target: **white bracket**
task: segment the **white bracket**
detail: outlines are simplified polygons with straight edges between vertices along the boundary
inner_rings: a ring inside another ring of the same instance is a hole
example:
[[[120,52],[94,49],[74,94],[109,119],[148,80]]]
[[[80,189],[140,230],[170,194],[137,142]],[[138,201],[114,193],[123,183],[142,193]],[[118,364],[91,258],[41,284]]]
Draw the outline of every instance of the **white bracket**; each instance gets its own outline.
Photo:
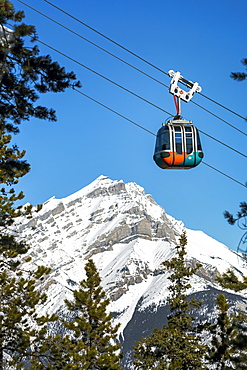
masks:
[[[183,76],[181,76],[180,72],[175,72],[171,70],[167,72],[169,76],[172,77],[172,82],[171,80],[169,92],[175,96],[176,96],[186,102],[190,101],[190,100],[193,96],[195,92],[200,92],[203,90],[202,89],[197,82],[194,82],[186,80]],[[190,88],[189,92],[184,90],[178,86],[178,82],[184,82],[186,86]]]

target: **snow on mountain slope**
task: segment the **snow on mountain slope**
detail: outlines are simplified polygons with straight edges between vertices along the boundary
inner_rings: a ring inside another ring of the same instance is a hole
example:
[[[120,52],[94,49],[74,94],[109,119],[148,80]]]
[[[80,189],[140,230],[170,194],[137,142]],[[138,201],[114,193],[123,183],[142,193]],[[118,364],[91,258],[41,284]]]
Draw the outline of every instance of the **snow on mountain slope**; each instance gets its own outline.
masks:
[[[187,229],[186,232],[187,232],[188,240],[189,241],[187,250],[188,252],[188,257],[193,257],[202,262],[216,267],[220,273],[226,271],[226,269],[234,267],[238,270],[244,272],[247,266],[245,261],[241,258],[239,254],[231,250],[227,247],[221,243],[210,237],[201,231],[196,231]]]
[[[71,298],[72,292],[79,282],[85,277],[84,266],[88,258],[93,258],[100,272],[103,287],[111,299],[110,309],[114,314],[116,321],[121,323],[120,331],[122,334],[136,313],[146,310],[151,307],[159,307],[165,304],[168,293],[167,287],[169,282],[167,273],[162,273],[162,262],[175,255],[175,246],[181,233],[185,228],[183,223],[167,215],[162,207],[156,204],[151,196],[146,194],[143,188],[134,183],[126,184],[122,181],[114,181],[105,176],[101,176],[90,184],[77,192],[63,199],[57,199],[53,197],[44,203],[43,208],[29,221],[23,219],[19,228],[21,235],[27,239],[30,244],[31,266],[43,264],[50,267],[52,271],[42,287],[48,295],[48,301],[43,310],[54,311],[64,310],[63,298]],[[187,249],[187,258],[191,263],[198,262],[202,264],[201,272],[194,277],[191,292],[206,291],[209,287],[218,288],[213,279],[218,272],[223,272],[232,267],[236,273],[243,273],[247,276],[247,267],[245,262],[239,255],[202,232],[187,229],[188,244]]]

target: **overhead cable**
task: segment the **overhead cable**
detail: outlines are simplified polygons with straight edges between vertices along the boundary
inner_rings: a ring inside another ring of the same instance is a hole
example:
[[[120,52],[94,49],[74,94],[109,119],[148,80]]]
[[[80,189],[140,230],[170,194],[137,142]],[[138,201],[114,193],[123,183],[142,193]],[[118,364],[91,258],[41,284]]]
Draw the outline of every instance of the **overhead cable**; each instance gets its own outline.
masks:
[[[148,130],[144,127],[131,120],[125,116],[110,108],[104,104],[86,94],[76,88],[74,88],[72,89],[84,96],[96,103],[105,108],[124,119],[132,123],[142,129],[155,136],[156,136],[156,134]],[[210,168],[221,174],[242,186],[244,186],[246,189],[246,185],[237,180],[214,167],[210,165],[204,161],[201,162]]]
[[[37,41],[54,51],[67,58],[74,62],[104,79],[109,82],[129,93],[145,102],[154,107],[164,112],[170,116],[174,116],[169,112],[167,111],[155,104],[135,93],[119,84],[105,76],[101,74],[89,67],[80,62],[64,53],[38,39]],[[228,145],[208,134],[198,129],[198,131],[214,140],[230,149],[235,152],[247,158],[247,157],[244,153],[240,152]]]
[[[169,112],[160,107],[144,98],[128,89],[119,84],[105,76],[96,71],[82,63],[64,53],[53,47],[44,42],[39,39],[37,41],[56,52],[65,57],[69,59],[79,65],[83,67],[93,73],[101,77],[107,81],[124,90],[147,103],[162,111],[171,116],[173,115]]]
[[[131,54],[145,63],[149,65],[165,75],[169,76],[168,73],[163,70],[155,65],[151,63],[137,54],[133,52],[119,43],[110,38],[104,34],[95,29],[66,11],[47,0],[44,0],[44,1],[60,11],[83,25],[104,38],[113,43],[124,50]],[[246,118],[222,104],[212,99],[205,95],[200,92],[199,94],[201,95],[212,102],[242,119],[246,120]],[[19,0],[18,1],[26,5],[23,1]]]
[[[121,88],[150,104],[163,111],[170,115],[172,114],[168,112],[143,98],[127,89],[111,80],[95,71],[79,62],[65,54],[52,47],[45,43],[40,40],[36,40],[38,41],[42,44],[53,50],[66,57],[87,69],[93,72],[111,82]],[[74,88],[74,90],[95,102],[104,107],[123,118],[134,124],[140,128],[155,136],[157,135],[155,134],[144,127],[131,120],[110,108],[82,92],[81,91]],[[202,163],[203,163],[212,169],[220,173],[239,184],[245,187],[247,186],[221,171],[203,161]],[[224,143],[209,135],[202,131],[198,130],[198,131],[227,147],[232,150],[244,156],[245,157],[247,157],[246,155],[236,150]],[[37,10],[31,7],[27,4],[20,0],[17,0],[25,5],[26,5],[35,10]],[[44,0],[52,5],[54,5],[53,4],[46,0]]]
[[[151,131],[147,129],[143,126],[130,119],[116,111],[107,106],[95,99],[89,96],[76,88],[73,87],[73,91],[74,90],[82,95],[86,97],[110,111],[124,119],[135,125],[145,131],[151,134],[156,137],[157,135]]]
[[[238,128],[227,121],[223,119],[209,110],[205,108],[199,104],[192,100],[190,101],[207,112],[216,118],[227,124],[227,125],[231,127],[242,134],[246,136],[247,136],[247,133],[246,133]]]
[[[43,0],[46,2],[57,9],[70,17],[93,31],[116,45],[144,62],[154,68],[167,75],[168,77],[168,73],[157,67],[143,58],[138,55],[127,48],[123,46],[107,36],[100,32],[95,29],[84,22],[75,17],[69,13],[60,8],[54,4],[46,0]],[[19,0],[21,3],[23,3],[23,1]]]
[[[230,176],[219,170],[212,166],[208,164],[204,161],[201,163],[203,163],[207,166],[214,170],[230,179],[243,186],[246,188],[247,187],[246,184],[242,183]]]
[[[223,142],[212,136],[201,130],[197,128],[198,131],[204,135],[219,143],[224,146],[233,151],[246,158],[247,158],[247,155],[246,155],[243,153],[235,149]]]
[[[169,88],[169,86],[160,81],[147,73],[136,67],[123,59],[112,53],[107,50],[94,42],[93,42],[85,37],[66,26],[52,18],[26,3],[20,0],[17,0],[20,2],[36,12],[41,15],[58,25],[77,36],[87,42],[104,52],[118,60],[132,68],[149,78],[162,85],[167,88]]]
[[[143,71],[115,55],[97,44],[88,39],[74,31],[64,25],[36,9],[22,1],[23,0],[17,0],[36,12],[57,24],[72,33],[101,50],[134,69],[151,79],[158,83],[167,88],[169,88],[169,86]],[[246,133],[230,123],[219,116],[210,111],[194,101],[190,101],[216,118],[220,120],[239,132],[246,136],[247,136],[247,133]],[[74,17],[70,15],[73,19]],[[49,3],[53,5],[53,4],[49,2]],[[126,50],[130,52],[128,49]],[[213,99],[208,98],[211,100]]]

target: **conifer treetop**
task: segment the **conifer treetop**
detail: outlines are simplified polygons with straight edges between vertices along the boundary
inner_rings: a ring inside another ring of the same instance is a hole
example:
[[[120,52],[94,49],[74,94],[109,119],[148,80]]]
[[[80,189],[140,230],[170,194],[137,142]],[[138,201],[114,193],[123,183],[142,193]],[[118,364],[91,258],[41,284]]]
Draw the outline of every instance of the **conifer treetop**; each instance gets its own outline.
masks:
[[[74,300],[70,301],[66,300],[65,302],[68,308],[73,314],[74,318],[69,322],[63,321],[64,326],[70,331],[70,337],[69,342],[73,344],[73,350],[69,352],[70,360],[76,370],[82,369],[117,370],[121,370],[120,361],[121,356],[120,349],[120,344],[116,341],[119,325],[112,326],[112,315],[106,311],[110,302],[100,284],[101,280],[96,267],[92,259],[89,259],[85,266],[86,275],[86,279],[81,281],[79,289],[73,292]]]
[[[0,30],[3,30],[0,45],[0,117],[5,119],[5,127],[6,131],[15,133],[19,131],[18,125],[23,121],[28,120],[32,117],[54,121],[56,120],[55,111],[36,104],[40,95],[49,92],[62,92],[71,87],[80,87],[80,82],[76,80],[75,72],[68,72],[56,62],[52,61],[50,55],[40,55],[39,48],[35,43],[37,40],[37,34],[34,26],[24,24],[22,21],[25,16],[23,11],[16,11],[11,3],[7,0],[0,0]],[[9,38],[7,34],[6,26],[13,31]]]
[[[169,280],[170,284],[168,288],[170,292],[168,303],[170,307],[170,313],[167,318],[168,323],[161,330],[155,329],[151,335],[136,344],[134,356],[135,358],[134,362],[136,369],[145,370],[155,369],[184,370],[204,369],[203,358],[206,350],[205,346],[200,343],[200,339],[196,332],[197,331],[193,324],[194,319],[190,312],[195,309],[199,309],[202,303],[188,296],[188,289],[191,287],[189,279],[196,272],[200,265],[199,263],[193,268],[187,265],[185,260],[186,252],[185,247],[187,243],[186,232],[180,236],[179,244],[176,248],[176,254],[170,261],[164,261],[165,270],[170,272]]]

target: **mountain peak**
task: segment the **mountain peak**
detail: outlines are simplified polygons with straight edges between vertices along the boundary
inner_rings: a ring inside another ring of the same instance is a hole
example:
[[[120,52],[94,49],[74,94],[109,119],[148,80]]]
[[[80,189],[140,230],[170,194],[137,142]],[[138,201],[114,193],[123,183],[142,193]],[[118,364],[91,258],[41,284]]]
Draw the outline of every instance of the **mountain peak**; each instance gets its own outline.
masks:
[[[97,179],[96,177],[96,181],[99,180],[97,181],[105,180],[109,179],[109,177],[104,175],[100,175]]]
[[[44,205],[42,210],[33,216],[32,220],[24,220],[18,230],[30,245],[31,269],[41,264],[51,268],[51,272],[42,286],[49,297],[45,309],[51,312],[65,312],[64,298],[71,299],[73,290],[81,280],[85,278],[84,266],[89,257],[93,259],[100,273],[103,287],[111,301],[109,310],[114,313],[115,320],[121,323],[120,333],[125,332],[125,337],[130,336],[131,348],[133,343],[132,334],[138,332],[138,341],[142,334],[138,327],[144,326],[144,332],[148,316],[152,322],[160,307],[162,320],[165,320],[162,311],[166,304],[168,293],[167,287],[169,283],[162,264],[174,256],[179,237],[185,229],[188,237],[187,254],[187,261],[193,265],[197,262],[202,264],[201,273],[194,277],[192,293],[201,293],[201,299],[207,299],[214,290],[219,289],[215,282],[215,276],[231,268],[237,274],[247,275],[246,263],[239,255],[220,243],[201,232],[186,229],[183,223],[166,214],[163,208],[154,201],[151,195],[145,193],[144,188],[133,182],[126,183],[101,175],[91,183],[72,195],[62,199],[50,198]],[[23,265],[23,270],[28,269]]]

